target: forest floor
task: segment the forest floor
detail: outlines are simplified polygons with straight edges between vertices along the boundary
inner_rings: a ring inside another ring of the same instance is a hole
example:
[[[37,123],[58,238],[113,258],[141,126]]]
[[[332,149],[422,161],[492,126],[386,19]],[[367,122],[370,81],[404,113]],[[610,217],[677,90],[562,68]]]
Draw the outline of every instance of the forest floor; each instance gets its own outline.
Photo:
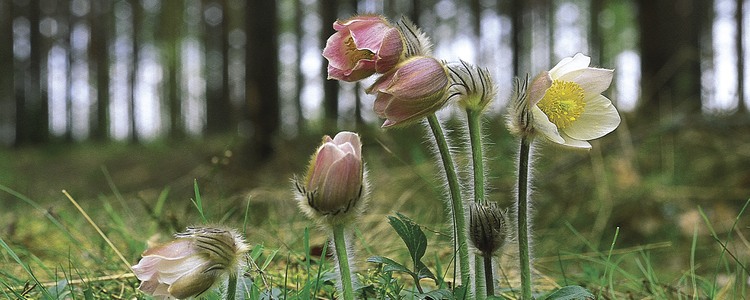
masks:
[[[260,262],[253,273],[246,274],[261,288],[277,294],[307,285],[297,282],[310,267],[309,251],[319,254],[328,237],[300,213],[293,198],[290,178],[303,172],[322,134],[310,134],[276,141],[278,151],[271,161],[249,167],[240,141],[230,137],[130,145],[121,143],[56,144],[51,146],[0,150],[0,290],[8,298],[42,293],[39,285],[49,286],[48,291],[86,292],[103,297],[134,298],[137,282],[124,264],[135,264],[149,242],[164,242],[173,233],[202,222],[193,201],[198,187],[208,222],[231,225],[244,231]],[[534,265],[540,293],[565,284],[582,285],[602,298],[662,299],[697,298],[747,299],[750,282],[750,212],[744,210],[750,198],[750,121],[747,116],[727,118],[709,117],[676,119],[658,125],[640,126],[626,122],[616,131],[595,142],[590,152],[570,151],[548,144],[538,145],[534,165]],[[382,255],[401,261],[409,260],[403,244],[385,219],[399,211],[424,227],[429,243],[425,259],[429,267],[440,269],[448,282],[452,279],[450,234],[441,188],[429,144],[421,127],[384,131],[368,128],[361,132],[372,189],[368,211],[356,225],[357,268],[364,284],[372,283],[377,266],[364,261],[371,255]],[[506,133],[500,119],[487,122],[487,168],[491,187],[488,197],[506,207],[512,207],[517,141]],[[505,298],[513,298],[518,287],[515,245],[510,241],[501,254],[500,290]],[[115,246],[109,246],[72,202],[78,203]],[[469,161],[460,150],[456,158],[460,165]],[[317,296],[330,298],[330,283]],[[400,283],[412,286],[406,278]],[[124,255],[122,262],[115,249]]]

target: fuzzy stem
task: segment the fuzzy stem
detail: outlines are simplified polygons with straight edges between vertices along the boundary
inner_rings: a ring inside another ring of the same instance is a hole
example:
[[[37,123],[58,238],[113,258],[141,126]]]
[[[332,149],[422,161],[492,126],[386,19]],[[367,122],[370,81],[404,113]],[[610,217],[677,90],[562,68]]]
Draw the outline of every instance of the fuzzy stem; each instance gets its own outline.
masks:
[[[354,300],[354,295],[349,264],[347,249],[344,233],[344,224],[337,224],[333,226],[334,243],[336,255],[338,261],[342,287],[343,291],[343,299],[348,300]]]
[[[431,114],[427,118],[438,148],[443,164],[450,192],[451,198],[452,215],[454,224],[455,236],[460,263],[461,281],[465,286],[467,291],[472,291],[472,286],[468,245],[466,226],[465,210],[462,199],[458,178],[446,139],[441,126],[435,114]],[[470,295],[469,299],[474,299]]]
[[[474,187],[474,201],[478,203],[483,203],[485,199],[485,185],[483,153],[481,127],[481,111],[467,109],[467,115],[471,148],[472,148],[473,171]]]
[[[481,126],[481,111],[478,110],[466,109],[472,156],[473,167],[474,195],[474,202],[482,204],[485,199],[485,185],[483,153]],[[479,254],[474,256],[475,272],[475,281],[476,295],[477,299],[482,299],[486,298],[485,289],[485,272],[482,266],[483,262]]]
[[[226,299],[229,300],[234,300],[236,295],[236,290],[238,277],[236,273],[237,272],[231,272],[229,275],[228,284],[226,294]]]
[[[518,196],[517,210],[518,216],[517,215],[519,253],[521,274],[522,295],[521,299],[532,299],[531,292],[530,252],[529,247],[528,205],[527,201],[528,187],[529,157],[531,139],[524,136],[521,140],[519,159]]]
[[[484,264],[484,268],[486,292],[487,296],[494,296],[494,281],[493,274],[492,259],[492,255],[488,253],[483,253],[482,255]]]

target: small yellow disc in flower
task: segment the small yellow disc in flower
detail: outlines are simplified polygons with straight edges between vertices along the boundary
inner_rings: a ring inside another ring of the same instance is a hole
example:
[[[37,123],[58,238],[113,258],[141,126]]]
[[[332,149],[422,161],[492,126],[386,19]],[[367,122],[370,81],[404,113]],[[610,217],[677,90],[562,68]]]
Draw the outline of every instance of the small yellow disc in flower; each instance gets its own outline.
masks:
[[[346,39],[344,43],[346,49],[344,54],[348,57],[351,64],[354,64],[363,59],[373,59],[374,53],[368,50],[364,49],[358,49],[352,37]]]
[[[561,129],[567,127],[579,117],[583,112],[585,108],[584,95],[584,91],[582,87],[575,82],[554,80],[552,84],[538,104],[538,106],[548,117],[551,122]]]

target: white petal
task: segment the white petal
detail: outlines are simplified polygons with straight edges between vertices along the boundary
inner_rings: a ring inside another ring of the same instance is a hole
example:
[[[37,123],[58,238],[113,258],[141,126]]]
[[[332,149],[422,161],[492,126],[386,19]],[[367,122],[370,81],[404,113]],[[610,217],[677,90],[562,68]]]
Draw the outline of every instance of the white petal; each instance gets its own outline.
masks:
[[[163,261],[158,267],[158,280],[163,283],[172,284],[176,280],[188,273],[196,272],[207,262],[205,258],[195,255],[179,261]]]
[[[564,146],[572,148],[583,149],[587,150],[591,149],[591,145],[589,142],[582,140],[577,140],[573,138],[572,138],[564,133],[560,134],[564,140],[563,146]]]
[[[560,144],[564,143],[564,139],[560,135],[558,131],[557,126],[550,122],[546,114],[544,114],[538,106],[534,105],[531,110],[533,118],[533,126],[535,130],[543,135],[549,140],[556,143]]]
[[[621,120],[619,114],[609,99],[601,95],[596,95],[586,100],[586,104],[584,112],[579,116],[578,120],[571,123],[569,127],[563,129],[564,133],[573,138],[579,140],[590,140],[602,137],[617,128]]]
[[[579,72],[575,72],[567,74],[559,79],[559,80],[576,82],[584,91],[586,95],[595,95],[600,94],[607,89],[608,89],[613,78],[613,70],[609,69],[587,68]]]
[[[554,67],[549,71],[550,75],[553,79],[557,79],[563,77],[565,74],[587,68],[590,63],[590,57],[584,55],[579,53],[572,57],[567,57],[562,60]]]

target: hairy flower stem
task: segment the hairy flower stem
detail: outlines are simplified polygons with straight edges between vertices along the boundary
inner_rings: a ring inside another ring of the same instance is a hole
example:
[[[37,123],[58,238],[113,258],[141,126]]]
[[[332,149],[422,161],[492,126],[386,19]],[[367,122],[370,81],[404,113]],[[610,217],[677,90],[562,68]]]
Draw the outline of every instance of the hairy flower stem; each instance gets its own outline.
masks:
[[[226,299],[229,300],[235,300],[237,283],[238,277],[236,272],[233,272],[229,274],[228,284],[226,294]]]
[[[529,161],[529,156],[531,139],[525,136],[521,138],[521,143],[519,156],[517,212],[518,240],[521,275],[522,295],[521,299],[527,300],[532,299],[531,292],[531,281],[530,262],[528,214],[528,183]]]
[[[494,296],[494,281],[493,274],[492,259],[492,255],[488,253],[483,253],[482,257],[483,257],[484,268],[485,280],[486,291],[488,296]]]
[[[473,164],[474,196],[474,201],[478,203],[483,203],[485,199],[485,184],[484,169],[483,152],[481,128],[481,111],[469,109],[466,109]],[[475,267],[475,276],[476,298],[481,299],[486,298],[485,287],[486,266],[482,267],[483,261],[479,255],[475,255],[474,259]]]
[[[467,291],[472,291],[472,286],[468,245],[468,240],[466,228],[465,208],[462,202],[462,198],[458,178],[446,139],[441,126],[435,114],[431,114],[426,116],[435,139],[443,163],[451,197],[452,216],[455,230],[454,235],[460,264],[461,282],[465,286]],[[468,298],[473,299],[470,295]]]
[[[344,224],[337,224],[333,226],[334,243],[336,255],[338,261],[342,287],[343,291],[343,299],[347,300],[351,300],[355,299],[351,277],[347,248],[344,233]]]

